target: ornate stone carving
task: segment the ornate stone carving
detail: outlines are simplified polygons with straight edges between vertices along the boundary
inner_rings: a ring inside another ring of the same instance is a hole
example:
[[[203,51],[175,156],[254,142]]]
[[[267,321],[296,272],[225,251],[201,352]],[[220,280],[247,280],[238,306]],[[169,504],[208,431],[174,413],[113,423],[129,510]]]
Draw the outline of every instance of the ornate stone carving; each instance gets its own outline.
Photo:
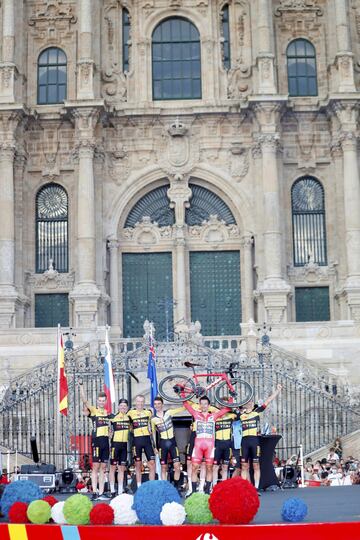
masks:
[[[312,12],[319,16],[323,15],[323,10],[318,4],[317,0],[280,0],[279,5],[275,9],[275,16],[281,17],[284,12]]]
[[[308,121],[300,122],[297,135],[296,134],[298,153],[298,168],[315,168],[316,164],[315,141],[315,134],[313,128],[314,125],[312,117]]]
[[[238,182],[240,181],[247,175],[249,168],[248,150],[242,146],[240,142],[232,142],[230,149],[230,161],[229,159],[231,176]]]
[[[108,157],[109,157],[108,164],[108,168],[110,177],[118,184],[120,184],[124,178],[128,176],[130,172],[130,162],[127,149],[122,143],[118,142],[109,148]]]
[[[25,273],[25,278],[27,287],[32,290],[58,290],[71,291],[74,285],[75,277],[74,272],[66,273],[60,273],[55,270],[50,262],[48,270],[41,274],[36,274],[29,271]]]
[[[34,7],[35,12],[29,19],[28,23],[33,29],[33,35],[35,39],[39,39],[46,42],[59,41],[70,37],[74,30],[71,30],[71,25],[73,25],[77,22],[77,18],[74,13],[72,5],[65,4],[60,0],[45,0],[39,7],[39,4]]]
[[[328,283],[336,274],[336,269],[337,263],[332,263],[327,266],[321,266],[316,263],[311,256],[308,263],[301,267],[288,266],[288,275],[292,282],[298,282],[302,283],[305,282],[309,283],[326,282]]]
[[[239,238],[239,230],[237,226],[233,224],[227,226],[223,220],[219,220],[217,215],[210,215],[209,220],[203,222],[202,225],[197,225],[188,227],[189,238],[200,239],[205,242],[209,243],[216,247],[220,245],[225,241],[235,238]]]
[[[164,129],[157,151],[157,160],[161,168],[169,175],[173,176],[178,174],[183,175],[190,172],[199,159],[199,146],[198,139],[191,135],[187,126],[177,118],[175,121]]]
[[[175,174],[170,181],[170,187],[167,193],[170,201],[170,208],[175,208],[175,219],[177,226],[183,226],[185,223],[185,208],[188,208],[190,206],[189,202],[192,192],[188,185],[188,178],[181,174]]]
[[[108,102],[111,103],[118,101],[123,102],[127,102],[127,74],[123,73],[118,63],[114,62],[107,70],[102,72],[101,77],[103,82],[102,93],[103,98]]]
[[[239,58],[236,62],[234,66],[228,72],[228,97],[231,99],[240,99],[248,94],[250,90],[249,85],[249,80],[252,74],[251,67],[245,64],[242,58]]]
[[[163,239],[171,239],[173,235],[171,226],[159,227],[158,222],[151,222],[151,218],[148,216],[143,216],[142,220],[136,224],[133,228],[124,228],[121,235],[124,240],[130,240],[135,242],[140,245],[145,249],[146,249],[159,243]]]

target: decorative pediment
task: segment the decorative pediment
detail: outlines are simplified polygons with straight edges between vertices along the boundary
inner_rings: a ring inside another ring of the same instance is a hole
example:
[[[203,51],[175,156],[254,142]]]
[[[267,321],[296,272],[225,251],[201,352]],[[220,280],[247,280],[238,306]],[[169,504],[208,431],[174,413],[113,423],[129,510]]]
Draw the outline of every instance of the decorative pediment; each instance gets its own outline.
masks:
[[[33,7],[35,12],[29,19],[28,24],[34,28],[33,34],[37,38],[49,41],[59,40],[69,36],[71,25],[74,25],[77,21],[73,6],[60,0],[48,0]]]
[[[314,13],[318,16],[323,15],[323,10],[318,4],[317,0],[280,0],[279,4],[275,10],[275,16],[281,17],[284,12],[310,12]]]
[[[172,226],[159,227],[158,222],[152,222],[150,216],[143,216],[141,222],[136,223],[134,227],[127,227],[122,232],[123,239],[132,241],[140,245],[145,249],[159,243],[163,239],[172,239]]]
[[[239,231],[237,225],[232,224],[227,226],[224,220],[219,220],[217,215],[210,215],[209,220],[205,221],[200,225],[190,226],[188,230],[190,238],[197,239],[215,246],[230,239],[239,237]]]
[[[26,272],[26,282],[27,286],[34,290],[61,290],[68,291],[72,290],[75,281],[75,277],[74,272],[66,273],[58,273],[50,264],[50,268],[41,274],[36,274],[32,272]]]
[[[312,260],[311,259],[308,263],[301,267],[296,267],[290,266],[288,269],[288,275],[290,279],[294,282],[304,282],[308,283],[327,282],[333,278],[336,274],[336,266],[334,263],[327,266],[321,266]]]

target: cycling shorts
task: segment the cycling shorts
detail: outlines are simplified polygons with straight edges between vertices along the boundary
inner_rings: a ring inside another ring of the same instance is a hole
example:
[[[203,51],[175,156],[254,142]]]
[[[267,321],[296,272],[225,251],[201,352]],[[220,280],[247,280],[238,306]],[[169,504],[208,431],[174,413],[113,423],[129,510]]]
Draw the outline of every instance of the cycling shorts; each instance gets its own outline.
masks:
[[[189,442],[186,448],[186,451],[187,459],[191,459],[194,447],[194,445],[196,437],[196,433],[195,431],[191,431]]]
[[[228,465],[230,461],[231,449],[231,440],[216,440],[215,444],[214,463],[214,464],[218,465],[222,462],[224,465]]]
[[[196,438],[192,455],[191,461],[196,464],[200,464],[204,457],[206,464],[213,464],[214,460],[214,452],[215,448],[214,439]]]
[[[127,463],[127,443],[125,442],[112,442],[111,446],[110,457],[110,464],[113,465],[120,465],[125,466]]]
[[[241,462],[248,463],[250,460],[256,463],[259,462],[260,456],[260,441],[258,436],[246,436],[242,438],[240,456],[241,454]]]
[[[134,451],[135,461],[142,461],[142,452],[144,451],[147,461],[151,460],[155,460],[155,454],[151,439],[149,435],[139,436],[133,438]]]
[[[109,458],[109,440],[107,436],[99,436],[101,437],[96,437],[92,439],[91,448],[92,446],[92,461],[98,463],[104,463],[108,462]]]
[[[159,452],[160,462],[163,466],[168,463],[169,456],[173,463],[180,461],[179,452],[177,447],[175,438],[170,439],[160,439],[159,446]]]

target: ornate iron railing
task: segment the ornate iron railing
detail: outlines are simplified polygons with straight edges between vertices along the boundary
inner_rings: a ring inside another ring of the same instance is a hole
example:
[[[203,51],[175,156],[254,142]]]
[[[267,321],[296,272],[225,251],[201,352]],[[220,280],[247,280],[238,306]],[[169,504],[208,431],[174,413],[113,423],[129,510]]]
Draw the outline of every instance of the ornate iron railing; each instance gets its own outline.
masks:
[[[331,373],[298,356],[271,345],[267,340],[247,340],[242,338],[234,348],[213,348],[203,343],[214,345],[208,338],[201,339],[199,335],[177,336],[173,342],[156,344],[158,379],[173,371],[185,373],[184,360],[200,364],[209,372],[226,368],[230,362],[238,362],[237,375],[252,384],[258,401],[269,396],[277,384],[282,384],[283,389],[280,395],[264,413],[264,422],[283,436],[280,455],[294,453],[301,443],[307,454],[356,429],[358,425],[360,416],[350,405],[350,397],[345,384],[340,384]],[[77,454],[87,452],[89,448],[90,422],[83,414],[78,382],[82,381],[89,401],[95,403],[97,393],[103,389],[103,358],[101,354],[101,345],[93,343],[66,353],[66,367],[69,389],[69,409],[67,417],[58,416],[56,402],[56,364],[55,360],[39,366],[12,381],[0,405],[0,436],[3,446],[27,455],[31,455],[30,436],[36,436],[41,461],[55,463],[60,467],[78,459]],[[146,378],[148,355],[146,340],[118,340],[112,344],[114,353],[113,364],[117,397],[126,397],[131,401],[136,393],[148,394],[149,384]],[[131,374],[135,374],[140,383],[135,383]],[[56,455],[70,456],[57,459]]]

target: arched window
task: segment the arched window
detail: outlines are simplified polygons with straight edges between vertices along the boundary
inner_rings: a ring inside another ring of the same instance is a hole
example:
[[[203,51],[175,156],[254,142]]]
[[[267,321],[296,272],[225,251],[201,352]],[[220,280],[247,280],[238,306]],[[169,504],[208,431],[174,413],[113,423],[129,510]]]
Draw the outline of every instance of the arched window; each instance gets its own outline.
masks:
[[[287,50],[288,91],[290,96],[317,96],[317,80],[316,57],[315,47],[308,41],[304,39],[296,39],[289,44]]]
[[[129,12],[126,8],[122,8],[122,52],[123,56],[122,60],[123,66],[123,72],[129,72],[129,50],[130,28],[130,19]]]
[[[294,260],[294,266],[302,266],[312,261],[320,265],[327,265],[327,259],[324,189],[318,180],[312,177],[303,177],[293,184],[291,193],[292,205],[293,238]]]
[[[196,225],[201,225],[205,221],[209,220],[211,215],[217,215],[218,219],[224,221],[227,225],[236,223],[235,219],[231,211],[224,201],[217,195],[211,191],[201,186],[189,183],[189,186],[192,191],[189,208],[186,208],[185,220],[187,225],[193,226]]]
[[[226,70],[229,70],[231,66],[230,43],[229,17],[229,7],[226,3],[221,10],[221,26],[223,45],[223,65]]]
[[[64,188],[57,184],[52,184],[42,187],[38,192],[36,198],[36,272],[41,273],[48,269],[50,264],[50,258],[55,269],[59,272],[68,272],[68,197]]]
[[[152,222],[156,222],[160,227],[172,225],[175,223],[175,215],[174,211],[170,206],[170,202],[167,193],[169,186],[165,185],[151,191],[144,195],[133,207],[127,217],[124,228],[133,227],[145,217],[149,217]]]
[[[38,61],[38,104],[53,104],[60,103],[66,99],[67,95],[67,61],[65,53],[59,48],[52,47],[45,50],[40,54]]]
[[[155,29],[152,36],[152,65],[153,99],[158,100],[183,99],[201,99],[201,64],[200,37],[197,28],[189,21],[178,16],[161,22]]]

